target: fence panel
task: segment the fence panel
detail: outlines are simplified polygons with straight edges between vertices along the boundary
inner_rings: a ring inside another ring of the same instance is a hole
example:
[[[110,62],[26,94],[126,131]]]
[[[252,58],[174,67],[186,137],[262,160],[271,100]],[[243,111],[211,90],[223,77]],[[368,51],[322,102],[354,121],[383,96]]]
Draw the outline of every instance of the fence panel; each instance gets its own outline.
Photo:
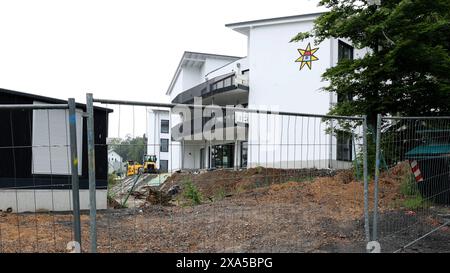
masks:
[[[378,134],[380,138],[377,150],[378,160],[376,174],[378,185],[378,201],[376,205],[378,214],[374,216],[374,233],[375,239],[380,241],[383,251],[388,252],[396,251],[417,252],[449,252],[450,232],[448,228],[450,211],[449,207],[450,199],[450,118],[444,117],[386,117],[378,116]]]
[[[0,252],[65,252],[68,242],[75,241],[81,242],[81,233],[78,194],[78,180],[71,177],[78,177],[78,173],[82,170],[78,166],[77,154],[81,153],[76,144],[82,140],[82,130],[77,130],[76,125],[82,122],[82,114],[75,111],[75,103],[74,99],[69,99],[68,104],[45,104],[38,102],[31,104],[14,104],[0,105],[0,120],[2,135],[0,139]]]
[[[107,209],[97,211],[97,251],[102,252],[364,252],[369,237],[368,206],[367,172],[365,161],[363,131],[364,117],[337,117],[275,111],[267,109],[180,105],[93,99],[114,112],[109,114],[108,144],[95,142],[95,147],[108,147],[108,158],[95,160],[108,160],[109,167]]]

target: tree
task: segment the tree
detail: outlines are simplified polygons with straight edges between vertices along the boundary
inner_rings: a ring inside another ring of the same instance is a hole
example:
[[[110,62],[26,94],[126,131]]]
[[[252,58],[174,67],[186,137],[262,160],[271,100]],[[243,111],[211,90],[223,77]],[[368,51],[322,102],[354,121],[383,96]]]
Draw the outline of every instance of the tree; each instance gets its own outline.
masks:
[[[312,31],[299,33],[292,41],[299,41],[313,37],[317,44],[328,38],[348,38],[356,48],[368,48],[369,52],[363,57],[359,59],[341,61],[334,67],[327,69],[322,77],[330,83],[323,90],[336,93],[344,97],[353,96],[353,100],[347,100],[337,104],[331,109],[330,114],[345,115],[367,115],[369,124],[375,126],[377,114],[408,115],[414,116],[427,115],[450,115],[450,0],[382,0],[380,6],[368,4],[373,1],[343,0],[322,0],[318,5],[328,7],[329,12],[320,15],[315,21]]]
[[[110,139],[109,143],[109,147],[122,157],[126,161],[131,160],[139,162],[142,162],[143,157],[146,153],[147,143],[147,139],[145,135],[142,137],[137,137],[133,138],[128,134],[125,139],[118,138]]]

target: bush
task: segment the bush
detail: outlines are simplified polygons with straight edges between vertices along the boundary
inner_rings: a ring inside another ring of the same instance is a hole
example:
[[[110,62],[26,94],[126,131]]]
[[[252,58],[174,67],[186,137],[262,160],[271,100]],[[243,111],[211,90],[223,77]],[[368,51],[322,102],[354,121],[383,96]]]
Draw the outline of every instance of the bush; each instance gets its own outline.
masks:
[[[196,186],[190,181],[186,181],[184,185],[184,189],[183,196],[190,201],[193,205],[197,205],[201,203],[201,195]]]
[[[402,206],[410,210],[416,210],[427,206],[430,204],[425,200],[423,199],[418,188],[418,186],[413,175],[414,174],[408,173],[402,178],[402,182],[400,186],[400,193],[404,196],[405,200],[402,202]]]
[[[117,182],[117,175],[114,173],[110,173],[112,174],[108,174],[108,187],[114,186]]]

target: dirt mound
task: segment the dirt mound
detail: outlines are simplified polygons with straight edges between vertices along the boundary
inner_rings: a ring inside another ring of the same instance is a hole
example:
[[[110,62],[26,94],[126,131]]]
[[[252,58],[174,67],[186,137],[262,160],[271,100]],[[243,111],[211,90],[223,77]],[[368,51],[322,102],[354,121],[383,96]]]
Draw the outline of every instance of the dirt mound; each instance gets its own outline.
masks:
[[[266,187],[275,183],[281,183],[289,181],[305,181],[313,179],[313,177],[319,177],[330,176],[334,174],[332,171],[325,169],[282,169],[257,167],[239,171],[219,169],[221,170],[206,171],[198,173],[176,173],[166,180],[161,189],[165,190],[175,185],[179,185],[181,189],[186,182],[192,182],[197,188],[204,198],[213,198],[218,195],[224,195],[240,193],[262,187]]]
[[[172,198],[172,196],[161,191],[149,187],[145,193],[143,194],[146,196],[145,201],[153,205],[162,205],[166,206],[169,205]]]

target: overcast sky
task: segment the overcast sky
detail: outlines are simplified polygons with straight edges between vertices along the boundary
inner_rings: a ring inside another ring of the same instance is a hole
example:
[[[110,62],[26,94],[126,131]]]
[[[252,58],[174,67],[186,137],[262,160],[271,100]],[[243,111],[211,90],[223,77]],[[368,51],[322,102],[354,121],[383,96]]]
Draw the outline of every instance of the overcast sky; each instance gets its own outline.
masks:
[[[243,21],[308,13],[318,11],[316,0],[166,0],[159,1],[119,0],[79,0],[75,1],[55,0],[0,0],[0,88],[10,89],[65,99],[74,96],[78,101],[85,102],[85,92],[93,92],[97,98],[124,99],[164,102],[168,101],[165,93],[183,52],[193,51],[242,56],[246,55],[246,37],[227,28],[224,24]]]

